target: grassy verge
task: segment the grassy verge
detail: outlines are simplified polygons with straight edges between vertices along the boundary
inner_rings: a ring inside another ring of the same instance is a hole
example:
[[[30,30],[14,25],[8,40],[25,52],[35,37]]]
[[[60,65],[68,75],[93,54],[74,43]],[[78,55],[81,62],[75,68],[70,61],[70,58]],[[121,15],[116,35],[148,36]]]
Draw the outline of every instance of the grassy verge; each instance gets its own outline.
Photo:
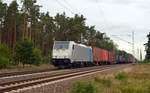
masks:
[[[12,67],[9,69],[2,69],[1,68],[0,73],[5,73],[16,72],[29,71],[35,71],[40,70],[51,69],[55,69],[55,67],[54,66],[49,64],[50,63],[45,64],[41,64],[40,66],[30,65],[25,65],[24,69],[21,64],[21,66],[16,66]]]
[[[131,67],[124,69],[121,71],[109,76],[105,77],[99,76],[94,78],[93,80],[89,81],[81,82],[77,82],[74,84],[74,88],[69,92],[72,93],[150,93],[150,64],[146,63],[147,64],[137,64]]]

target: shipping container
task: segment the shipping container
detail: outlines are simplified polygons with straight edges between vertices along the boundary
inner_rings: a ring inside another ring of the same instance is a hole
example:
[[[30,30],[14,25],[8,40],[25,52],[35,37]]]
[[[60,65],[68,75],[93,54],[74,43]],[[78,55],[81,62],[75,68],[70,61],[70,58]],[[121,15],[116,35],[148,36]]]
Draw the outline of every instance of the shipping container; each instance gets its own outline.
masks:
[[[106,50],[102,49],[101,51],[101,55],[102,61],[105,65],[105,63],[108,64],[106,63],[110,60],[108,60],[108,56],[109,52]]]
[[[127,57],[124,57],[125,61],[126,64],[127,62]]]
[[[131,63],[130,57],[129,59],[129,63]]]
[[[107,64],[109,57],[108,59],[108,54],[109,52],[108,51],[103,49],[97,48],[93,46],[92,48],[93,58],[93,62],[97,63],[98,61],[98,64]]]
[[[113,62],[113,53],[111,52],[109,52],[108,56],[109,60],[109,64],[112,64]]]
[[[113,53],[113,62],[116,63],[116,53]]]
[[[129,59],[129,63],[131,63],[130,57]]]
[[[116,54],[111,52],[109,52],[109,63],[112,64],[116,63]]]
[[[126,61],[127,64],[129,62],[129,58],[127,56]]]
[[[131,59],[130,57],[130,63],[134,62],[133,61],[132,57]]]
[[[123,63],[126,63],[126,59],[127,58],[123,57]]]
[[[120,60],[120,56],[118,55],[116,55],[116,62],[118,63],[122,62]]]
[[[119,63],[123,63],[123,56],[120,56],[121,62]]]
[[[92,55],[94,64],[101,64],[102,60],[101,56],[102,58],[101,54],[102,55],[101,53],[102,49],[94,47],[93,45],[92,47]]]

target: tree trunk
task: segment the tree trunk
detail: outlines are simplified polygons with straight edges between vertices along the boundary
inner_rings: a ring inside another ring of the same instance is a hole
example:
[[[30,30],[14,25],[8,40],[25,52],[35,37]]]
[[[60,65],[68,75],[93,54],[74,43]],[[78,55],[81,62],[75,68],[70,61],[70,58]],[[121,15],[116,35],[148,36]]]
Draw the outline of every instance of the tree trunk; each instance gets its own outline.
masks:
[[[10,34],[10,46],[12,49],[13,45],[13,21],[11,21],[11,25]]]
[[[0,45],[2,42],[2,35],[1,26],[0,29]]]
[[[2,30],[1,32],[2,25],[2,21],[0,19],[0,24],[1,22],[0,27],[0,45],[2,42]]]
[[[24,25],[23,36],[23,40],[25,36],[26,26],[26,17],[24,12]]]
[[[44,36],[43,34],[42,41],[42,54],[44,57],[44,49],[45,41]]]
[[[28,24],[26,24],[26,37],[28,40]]]
[[[11,35],[12,27],[10,22],[8,28],[8,29],[7,42],[8,46],[11,47]]]
[[[26,66],[24,65],[26,64],[22,63],[23,64],[23,68]]]
[[[15,20],[14,23],[15,21],[14,26],[14,39],[13,48],[16,43],[16,18]]]
[[[34,49],[36,46],[36,32],[34,30],[34,36],[33,34],[34,38]]]
[[[31,34],[32,24],[30,24],[30,36],[29,37],[31,41]]]

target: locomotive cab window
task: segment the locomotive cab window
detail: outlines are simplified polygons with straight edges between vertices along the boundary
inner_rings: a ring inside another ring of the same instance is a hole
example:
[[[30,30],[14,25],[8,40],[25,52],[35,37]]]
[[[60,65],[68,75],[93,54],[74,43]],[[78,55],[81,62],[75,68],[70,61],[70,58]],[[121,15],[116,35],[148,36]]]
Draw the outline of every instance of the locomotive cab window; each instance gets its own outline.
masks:
[[[54,46],[54,49],[68,49],[69,47],[69,42],[56,42]]]

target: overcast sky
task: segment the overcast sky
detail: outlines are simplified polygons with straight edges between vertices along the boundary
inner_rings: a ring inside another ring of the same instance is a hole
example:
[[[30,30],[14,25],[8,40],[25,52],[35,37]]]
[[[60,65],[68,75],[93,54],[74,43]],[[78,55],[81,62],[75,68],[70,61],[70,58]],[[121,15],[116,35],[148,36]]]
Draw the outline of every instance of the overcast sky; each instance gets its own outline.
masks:
[[[144,48],[143,44],[147,42],[147,40],[146,36],[150,31],[150,0],[37,0],[37,2],[38,4],[44,6],[41,8],[41,12],[49,12],[51,16],[55,16],[57,12],[58,13],[61,13],[66,12],[67,16],[73,16],[75,13],[82,14],[87,18],[87,25],[95,25],[97,30],[104,32],[119,45],[119,49],[122,49],[127,51],[128,52],[132,53],[132,46],[129,44],[119,39],[112,35],[118,35],[118,37],[129,42],[133,42],[132,41],[131,35],[133,30],[135,33],[135,53],[137,53],[137,48],[142,49],[144,55]],[[9,3],[13,0],[2,0],[5,2]],[[20,0],[18,0],[19,3]]]

